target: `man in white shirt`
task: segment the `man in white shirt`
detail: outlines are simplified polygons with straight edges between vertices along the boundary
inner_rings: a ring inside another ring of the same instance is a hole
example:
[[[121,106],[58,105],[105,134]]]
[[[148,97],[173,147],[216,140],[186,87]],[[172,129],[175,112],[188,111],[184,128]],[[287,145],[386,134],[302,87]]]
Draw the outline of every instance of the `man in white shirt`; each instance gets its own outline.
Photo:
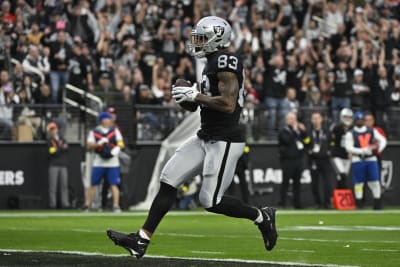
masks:
[[[95,152],[95,156],[93,162],[91,185],[88,191],[83,209],[84,211],[88,211],[90,205],[93,197],[96,191],[96,187],[101,183],[102,178],[106,178],[111,188],[113,199],[113,212],[120,212],[119,201],[119,190],[118,186],[120,183],[120,165],[118,155],[120,151],[124,146],[122,135],[117,128],[112,127],[112,116],[107,112],[102,112],[98,118],[100,124],[90,132],[87,141],[87,149]]]

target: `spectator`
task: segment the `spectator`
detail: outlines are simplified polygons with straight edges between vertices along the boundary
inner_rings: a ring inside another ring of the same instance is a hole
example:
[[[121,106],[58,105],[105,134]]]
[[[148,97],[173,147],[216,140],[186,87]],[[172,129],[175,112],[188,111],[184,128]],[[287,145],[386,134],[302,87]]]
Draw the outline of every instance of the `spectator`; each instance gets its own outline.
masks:
[[[304,167],[303,168],[304,152],[304,144],[308,144],[309,140],[307,137],[305,126],[297,121],[297,115],[290,111],[286,116],[286,127],[280,130],[279,135],[279,140],[280,160],[283,177],[281,188],[279,205],[285,208],[286,204],[287,193],[290,179],[293,179],[293,206],[298,209],[302,208],[300,196],[301,189],[300,188],[300,180]]]
[[[83,90],[91,92],[94,90],[92,70],[92,66],[86,57],[82,53],[82,44],[79,39],[74,41],[72,48],[72,52],[68,62],[68,69],[69,73],[68,75],[70,84],[75,86]],[[83,101],[78,101],[81,103]]]
[[[67,5],[66,13],[68,17],[70,24],[69,28],[70,32],[74,34],[74,36],[79,36],[83,42],[87,43],[90,45],[94,44],[96,29],[97,22],[94,16],[91,12],[89,7],[86,5],[89,4],[85,1],[81,1],[73,7],[70,1]]]
[[[363,71],[359,69],[354,70],[354,79],[352,83],[352,99],[351,104],[353,108],[363,110],[369,109],[369,98],[370,88],[364,83],[363,78]]]
[[[330,52],[331,46],[328,46],[327,50],[325,54],[325,61],[328,66],[333,72],[335,76],[331,76],[330,81],[333,85],[332,100],[332,110],[333,120],[336,121],[339,119],[339,113],[342,108],[351,108],[351,99],[352,89],[351,85],[352,75],[352,69],[354,69],[357,58],[356,56],[357,52],[354,47],[353,51],[353,55],[349,64],[343,54],[342,57],[338,58],[337,69],[332,62],[330,56]],[[347,42],[345,39],[340,42],[341,49],[346,49]]]
[[[303,106],[310,110],[311,111],[324,111],[327,106],[326,102],[322,99],[320,90],[315,86],[313,86],[308,90],[308,94]]]
[[[19,95],[20,99],[24,99],[21,102],[25,103],[30,104],[35,102],[35,97],[39,90],[35,88],[33,88],[32,81],[30,75],[25,75],[23,78],[23,82],[20,87],[17,88],[16,93]],[[21,97],[21,94],[25,95],[23,96],[25,97]]]
[[[38,46],[39,45],[41,40],[43,36],[43,32],[41,32],[39,27],[38,23],[34,22],[31,26],[30,32],[27,37],[29,43],[33,45]]]
[[[50,122],[47,127],[48,135],[48,139],[47,146],[48,144],[49,164],[49,207],[53,209],[59,207],[57,206],[58,193],[59,193],[61,202],[58,206],[65,209],[70,207],[69,199],[68,182],[68,170],[67,166],[68,158],[68,145],[66,141],[63,137],[59,135],[58,130],[58,125],[54,122]]]
[[[68,81],[68,60],[70,53],[70,47],[67,42],[66,38],[66,34],[63,30],[57,31],[57,40],[53,41],[48,44],[50,48],[50,63],[51,69],[50,73],[51,89],[51,93],[53,102],[56,103],[60,102],[63,90]]]
[[[118,186],[120,183],[120,165],[118,155],[124,146],[121,133],[117,128],[112,127],[112,121],[111,123],[112,116],[107,112],[101,112],[98,118],[100,124],[88,134],[87,149],[95,152],[95,157],[93,161],[91,184],[86,196],[86,198],[82,211],[88,211],[90,207],[93,197],[96,191],[96,187],[100,184],[103,177],[107,179],[111,189],[113,198],[113,212],[121,212],[119,204],[119,191]]]
[[[276,128],[276,124],[278,121],[278,129],[282,129],[284,124],[284,117],[285,113],[284,104],[284,98],[286,94],[286,83],[287,73],[284,67],[284,60],[282,55],[274,55],[268,64],[265,74],[264,83],[265,83],[264,87],[265,103],[269,116],[267,124],[270,134],[273,133]]]
[[[12,118],[13,120],[13,109],[12,105],[18,102],[18,97],[14,94],[12,86],[9,84],[5,84],[0,87],[0,130],[1,128],[0,136],[0,140],[11,140],[11,130],[14,124]],[[3,71],[1,76],[5,76],[7,72]]]
[[[0,18],[1,16],[1,22],[7,25],[11,24],[11,25],[15,23],[15,15],[11,13],[11,6],[10,2],[6,0],[2,2],[1,9]]]
[[[287,91],[286,98],[284,99],[283,108],[285,112],[285,117],[288,112],[292,112],[297,114],[299,110],[299,103],[297,99],[296,98],[296,89],[292,88],[288,88]]]
[[[50,87],[48,84],[44,83],[40,86],[40,93],[37,97],[36,99],[36,103],[41,104],[49,104],[53,103],[53,101],[51,93]]]
[[[36,86],[45,81],[45,76],[49,73],[50,69],[50,65],[47,57],[44,57],[40,56],[38,47],[31,45],[29,48],[29,53],[24,60],[22,64],[24,72],[30,74],[33,78],[33,82],[36,83]]]
[[[390,107],[391,101],[390,97],[393,90],[393,80],[389,78],[392,77],[392,72],[388,73],[387,67],[380,65],[376,70],[371,87],[372,110],[375,115],[377,123],[387,130],[387,112],[389,105]]]
[[[107,105],[111,100],[111,94],[113,91],[113,85],[112,81],[111,74],[107,72],[103,72],[99,78],[98,86],[95,89],[95,93],[99,95]]]
[[[111,37],[112,39],[110,32],[100,33],[100,39],[97,45],[97,57],[96,59],[98,67],[98,72],[99,70],[100,74],[104,73],[107,73],[111,77],[113,74],[113,68],[114,60],[111,53],[110,48],[111,50]]]

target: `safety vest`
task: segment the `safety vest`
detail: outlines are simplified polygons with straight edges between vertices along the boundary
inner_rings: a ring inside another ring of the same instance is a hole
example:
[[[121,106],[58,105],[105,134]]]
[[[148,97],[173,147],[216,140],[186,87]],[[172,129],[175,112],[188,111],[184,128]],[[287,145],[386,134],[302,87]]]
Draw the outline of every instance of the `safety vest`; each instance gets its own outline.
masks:
[[[372,128],[366,128],[368,129],[364,132],[358,132],[354,130],[353,131],[354,147],[360,148],[364,148],[368,147],[374,143],[374,132]]]
[[[100,140],[104,138],[108,138],[108,142],[103,144],[100,146],[96,148],[95,152],[97,153],[103,158],[107,159],[113,157],[112,153],[111,155],[111,151],[116,145],[117,147],[116,133],[116,129],[114,128],[110,128],[108,132],[106,133],[101,132],[100,130],[96,129],[93,130],[96,143]]]

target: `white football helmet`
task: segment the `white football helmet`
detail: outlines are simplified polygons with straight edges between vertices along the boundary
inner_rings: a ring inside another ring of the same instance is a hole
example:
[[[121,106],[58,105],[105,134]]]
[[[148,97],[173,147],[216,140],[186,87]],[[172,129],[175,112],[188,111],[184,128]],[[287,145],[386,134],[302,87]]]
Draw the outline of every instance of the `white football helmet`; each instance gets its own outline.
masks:
[[[347,108],[343,108],[340,112],[340,120],[344,125],[348,126],[352,125],[353,121],[353,111],[351,109]]]
[[[189,45],[188,49],[191,54],[196,57],[201,58],[220,49],[228,47],[230,45],[231,31],[231,27],[227,21],[219,17],[213,16],[208,16],[201,19],[195,26],[192,31],[191,36],[191,41]]]

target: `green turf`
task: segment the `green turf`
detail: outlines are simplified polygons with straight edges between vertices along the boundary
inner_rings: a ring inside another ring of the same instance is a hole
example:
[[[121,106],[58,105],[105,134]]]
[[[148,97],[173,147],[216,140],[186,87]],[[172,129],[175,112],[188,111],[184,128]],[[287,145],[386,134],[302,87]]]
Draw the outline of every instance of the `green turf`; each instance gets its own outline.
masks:
[[[278,212],[277,226],[280,238],[275,249],[270,252],[265,252],[260,234],[255,226],[249,221],[213,215],[186,214],[167,216],[160,226],[152,241],[147,253],[151,255],[163,255],[167,256],[258,260],[269,261],[368,266],[400,266],[400,213],[396,211],[385,213],[345,213],[313,213],[313,212],[304,213]],[[124,250],[114,246],[106,236],[104,231],[108,228],[129,232],[134,231],[143,224],[144,216],[136,214],[129,216],[129,214],[102,216],[96,213],[91,213],[87,216],[51,216],[41,217],[21,216],[25,213],[9,213],[1,212],[0,217],[0,249],[9,249],[99,252],[107,254],[122,254]],[[9,214],[22,215],[17,217],[10,217]]]

